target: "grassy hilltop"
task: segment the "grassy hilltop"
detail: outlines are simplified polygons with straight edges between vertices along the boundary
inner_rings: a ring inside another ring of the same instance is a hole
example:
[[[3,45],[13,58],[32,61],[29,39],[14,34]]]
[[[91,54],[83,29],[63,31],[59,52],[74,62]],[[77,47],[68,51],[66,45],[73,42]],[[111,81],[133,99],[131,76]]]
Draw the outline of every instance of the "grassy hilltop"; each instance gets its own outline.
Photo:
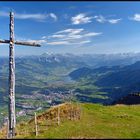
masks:
[[[140,105],[128,105],[130,106],[125,105],[105,106],[97,104],[93,104],[85,103],[84,104],[80,104],[81,108],[81,115],[80,119],[74,120],[70,120],[66,119],[61,122],[61,117],[60,120],[60,125],[54,124],[51,125],[47,127],[43,127],[39,126],[39,132],[38,136],[35,136],[35,133],[18,134],[17,134],[16,138],[140,138],[140,115],[139,108],[140,110]],[[18,132],[16,133],[23,132],[34,131],[34,127],[33,120],[32,120],[27,123],[23,122],[22,123],[17,125],[17,128]],[[38,115],[40,119],[38,120],[41,122],[42,126],[46,124],[45,116],[43,114],[45,113]],[[5,138],[3,137],[1,132],[0,137],[1,138]],[[63,106],[60,106],[60,110],[61,108]],[[63,108],[65,105],[64,103]],[[32,131],[31,129],[32,126]]]

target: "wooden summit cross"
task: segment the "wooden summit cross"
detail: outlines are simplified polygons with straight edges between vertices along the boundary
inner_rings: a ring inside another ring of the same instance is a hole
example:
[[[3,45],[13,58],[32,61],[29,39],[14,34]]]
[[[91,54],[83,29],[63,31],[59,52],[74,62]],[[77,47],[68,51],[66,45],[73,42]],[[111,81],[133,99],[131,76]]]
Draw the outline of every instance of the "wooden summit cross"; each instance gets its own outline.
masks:
[[[9,102],[8,107],[9,117],[8,136],[9,138],[13,138],[15,135],[16,118],[15,109],[15,65],[14,48],[14,44],[20,45],[24,45],[31,46],[40,47],[41,45],[34,42],[29,42],[15,41],[14,38],[14,13],[12,12],[10,12],[10,25],[9,23],[10,31],[10,36],[9,40],[0,40],[0,43],[9,43]]]

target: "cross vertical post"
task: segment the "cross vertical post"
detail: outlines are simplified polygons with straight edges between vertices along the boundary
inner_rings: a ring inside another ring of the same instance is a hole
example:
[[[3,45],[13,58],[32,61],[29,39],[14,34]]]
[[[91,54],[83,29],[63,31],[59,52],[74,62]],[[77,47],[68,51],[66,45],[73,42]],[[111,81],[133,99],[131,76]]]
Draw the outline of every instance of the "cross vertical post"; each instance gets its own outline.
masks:
[[[9,42],[10,40],[9,44],[10,42],[9,49],[9,137],[12,138],[15,136],[15,127],[16,123],[15,108],[15,65],[14,50],[14,16],[13,12],[10,12],[10,25],[9,23],[10,31],[10,37]]]
[[[14,35],[14,13],[12,12],[10,12],[10,22],[9,26],[10,32],[10,36],[9,40],[1,40],[0,38],[0,43],[4,43],[9,44],[9,84],[8,82],[9,86],[9,96],[8,100],[9,98],[8,107],[8,123],[9,121],[8,126],[8,138],[13,138],[15,135],[16,120],[15,103],[15,61],[14,50],[14,46],[15,44],[19,45],[23,45],[36,47],[40,47],[41,45],[35,42],[16,41],[15,42]]]

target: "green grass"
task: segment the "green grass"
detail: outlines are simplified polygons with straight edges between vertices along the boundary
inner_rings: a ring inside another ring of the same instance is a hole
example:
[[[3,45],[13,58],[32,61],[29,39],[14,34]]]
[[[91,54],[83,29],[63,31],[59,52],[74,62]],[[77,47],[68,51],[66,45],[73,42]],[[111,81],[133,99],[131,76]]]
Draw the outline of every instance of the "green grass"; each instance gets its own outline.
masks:
[[[104,106],[97,104],[83,104],[81,105],[82,109],[82,113],[81,118],[82,119],[74,121],[66,120],[64,122],[60,123],[60,126],[52,126],[47,129],[41,133],[40,132],[38,137],[37,137],[33,134],[29,135],[21,135],[16,137],[16,138],[61,138],[65,139],[70,138],[135,138],[140,138],[140,105],[135,105],[127,106],[123,105],[109,106]],[[28,123],[24,128],[25,130],[28,126]]]

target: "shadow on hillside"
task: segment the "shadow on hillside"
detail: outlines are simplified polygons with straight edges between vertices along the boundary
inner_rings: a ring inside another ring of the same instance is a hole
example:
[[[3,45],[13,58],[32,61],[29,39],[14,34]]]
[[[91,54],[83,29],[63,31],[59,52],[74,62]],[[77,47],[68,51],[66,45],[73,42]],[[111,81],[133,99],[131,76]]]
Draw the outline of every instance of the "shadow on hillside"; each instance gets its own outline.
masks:
[[[103,88],[98,91],[100,92],[107,92],[103,94],[101,93],[97,94],[100,96],[102,96],[102,98],[88,97],[87,96],[83,94],[84,95],[76,95],[78,100],[82,102],[98,103],[104,105],[111,105],[120,104],[131,105],[135,105],[140,104],[140,94],[130,94],[130,90],[127,88],[119,88],[121,89],[117,88],[119,89],[111,88]]]
[[[140,95],[130,94],[128,95],[125,97],[124,97],[117,101],[112,104],[119,104],[132,105],[136,105],[140,104]]]
[[[97,103],[104,104],[106,101],[106,99],[97,98],[93,97],[88,97],[85,95],[76,95],[77,99],[81,102],[86,103],[84,102],[93,103]]]

